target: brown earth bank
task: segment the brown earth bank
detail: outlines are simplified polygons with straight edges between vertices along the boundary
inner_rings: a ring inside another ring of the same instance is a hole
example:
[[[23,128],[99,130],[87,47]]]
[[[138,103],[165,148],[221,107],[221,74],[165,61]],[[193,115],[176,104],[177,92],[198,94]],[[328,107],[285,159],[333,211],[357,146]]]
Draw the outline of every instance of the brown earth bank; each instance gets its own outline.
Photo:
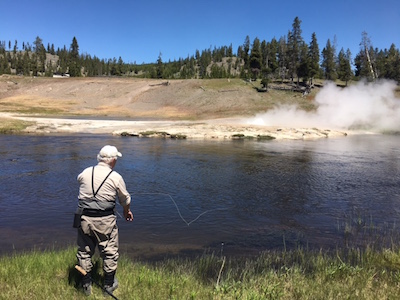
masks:
[[[135,136],[150,136],[180,138],[202,138],[227,139],[255,138],[259,139],[282,138],[303,139],[347,135],[343,132],[329,129],[271,127],[248,125],[246,119],[280,105],[295,105],[304,110],[315,110],[313,100],[318,90],[313,90],[311,94],[304,96],[298,92],[271,90],[262,93],[257,91],[258,84],[236,79],[191,80],[159,80],[128,78],[38,78],[2,75],[0,79],[0,117],[4,119],[15,119],[33,122],[23,131],[33,133],[73,132],[90,133],[105,133]]]

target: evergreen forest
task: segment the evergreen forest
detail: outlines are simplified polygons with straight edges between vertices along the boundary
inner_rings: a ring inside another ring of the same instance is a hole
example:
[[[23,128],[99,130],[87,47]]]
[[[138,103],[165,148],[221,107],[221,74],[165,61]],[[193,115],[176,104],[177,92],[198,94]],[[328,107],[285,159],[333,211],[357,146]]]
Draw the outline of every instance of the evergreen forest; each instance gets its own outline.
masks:
[[[270,81],[289,80],[298,84],[310,86],[316,78],[327,80],[340,80],[346,83],[363,78],[371,81],[381,78],[394,80],[400,83],[400,51],[393,43],[389,49],[382,49],[374,48],[367,32],[361,32],[360,51],[353,56],[349,49],[336,49],[335,40],[328,39],[323,46],[319,45],[315,32],[307,42],[302,35],[301,20],[296,16],[287,35],[267,41],[256,38],[251,42],[250,37],[246,36],[243,44],[234,51],[231,45],[198,50],[191,56],[172,61],[164,62],[160,53],[155,63],[126,63],[120,58],[101,59],[86,53],[80,53],[77,39],[74,36],[69,47],[57,48],[52,44],[44,45],[42,40],[38,35],[32,45],[28,42],[12,41],[0,41],[0,74],[11,74],[29,76],[67,76],[76,77],[85,76],[89,77],[98,76],[128,76],[146,78],[168,79],[217,78],[242,78],[248,80],[260,80],[265,87]]]

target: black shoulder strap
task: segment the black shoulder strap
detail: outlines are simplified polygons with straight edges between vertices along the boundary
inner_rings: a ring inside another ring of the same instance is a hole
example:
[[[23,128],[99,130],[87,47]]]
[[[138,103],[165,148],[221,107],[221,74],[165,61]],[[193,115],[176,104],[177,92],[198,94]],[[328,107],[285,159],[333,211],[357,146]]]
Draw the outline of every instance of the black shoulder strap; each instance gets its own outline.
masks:
[[[96,192],[94,190],[94,167],[93,165],[92,172],[92,189],[93,195],[95,198],[97,194],[100,189],[110,175],[113,171],[113,170],[110,171],[103,181],[98,188]]]

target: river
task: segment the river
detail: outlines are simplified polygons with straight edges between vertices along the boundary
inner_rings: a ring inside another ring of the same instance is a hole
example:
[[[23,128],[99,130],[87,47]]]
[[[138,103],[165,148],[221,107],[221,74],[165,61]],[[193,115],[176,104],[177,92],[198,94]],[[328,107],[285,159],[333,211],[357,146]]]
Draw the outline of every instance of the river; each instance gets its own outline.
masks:
[[[118,216],[121,252],[133,257],[153,259],[173,255],[196,255],[207,251],[232,255],[253,255],[265,250],[305,247],[313,249],[373,245],[390,245],[392,239],[398,237],[400,220],[400,135],[351,135],[346,137],[309,140],[235,141],[173,140],[169,139],[124,137],[104,135],[4,135],[0,136],[0,180],[0,255],[23,250],[57,248],[75,245],[76,233],[72,226],[73,214],[76,208],[78,187],[76,177],[85,167],[95,164],[98,151],[105,144],[116,145],[123,155],[114,169],[122,175],[132,196],[132,208],[135,218],[130,224]],[[122,209],[119,205],[117,214],[122,215]]]

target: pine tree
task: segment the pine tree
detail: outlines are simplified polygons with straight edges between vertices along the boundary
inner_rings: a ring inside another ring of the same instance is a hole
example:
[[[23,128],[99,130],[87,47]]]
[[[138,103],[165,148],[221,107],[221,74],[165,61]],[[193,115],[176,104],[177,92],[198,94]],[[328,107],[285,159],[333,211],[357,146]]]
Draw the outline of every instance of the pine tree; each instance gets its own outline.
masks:
[[[265,72],[265,71],[268,67],[269,59],[269,55],[267,43],[264,39],[261,43],[260,47],[261,55],[261,62],[263,71]]]
[[[118,74],[117,65],[117,61],[115,57],[111,60],[110,58],[109,61],[110,75],[113,76],[120,75]]]
[[[257,79],[261,71],[262,65],[261,61],[262,61],[260,44],[260,40],[257,38],[255,38],[251,49],[249,66],[254,80]]]
[[[36,54],[38,54],[43,46],[42,39],[38,36],[37,36],[34,42],[34,50]]]
[[[55,51],[54,44],[51,44],[50,50],[49,53],[53,55],[55,55]]]
[[[270,70],[272,74],[274,74],[278,68],[278,63],[277,59],[278,51],[278,41],[274,38],[267,44],[268,54],[268,67]]]
[[[307,83],[310,77],[310,58],[308,54],[309,50],[306,44],[304,43],[303,43],[300,48],[299,66],[298,69],[297,74],[298,78],[301,77],[303,81],[303,83]]]
[[[46,52],[45,48],[43,44],[41,44],[38,54],[39,62],[39,70],[42,74],[43,75],[45,73],[46,69]]]
[[[279,41],[278,48],[278,55],[279,75],[280,79],[281,77],[282,83],[285,78],[286,78],[288,70],[287,68],[287,64],[288,58],[287,53],[288,51],[286,41],[286,37],[281,37]]]
[[[227,49],[227,51],[226,56],[229,57],[233,57],[233,48],[231,43],[230,45]]]
[[[211,62],[212,61],[211,56],[211,51],[209,50],[203,50],[200,57],[199,66],[199,77],[202,78],[206,78],[207,76],[207,68],[208,66]]]
[[[300,63],[300,56],[301,48],[304,42],[302,36],[301,37],[302,31],[300,26],[301,22],[297,16],[292,25],[292,31],[289,31],[288,38],[288,53],[289,63],[288,65],[289,69],[289,73],[292,80],[293,81],[295,74],[297,77],[297,83],[299,83],[299,78],[298,74]]]
[[[313,85],[313,80],[315,76],[319,74],[320,68],[320,55],[319,46],[317,40],[316,34],[315,31],[312,35],[311,41],[309,47],[308,53],[310,66],[309,74],[310,78],[310,85]]]
[[[325,79],[329,80],[333,80],[333,81],[337,79],[336,70],[335,57],[334,52],[334,48],[331,44],[330,39],[328,39],[326,46],[322,51],[323,60],[322,63],[322,67],[324,71],[324,73]]]
[[[80,77],[81,75],[81,65],[79,59],[79,46],[76,37],[73,37],[73,39],[70,48],[68,61],[69,61],[68,65],[69,73],[71,77]]]
[[[29,76],[30,74],[31,66],[30,68],[31,63],[28,51],[24,51],[23,60],[23,73],[25,76]]]
[[[346,86],[348,85],[348,81],[352,79],[353,74],[351,68],[351,63],[350,65],[351,59],[351,53],[349,49],[345,52],[343,48],[342,48],[338,55],[338,78],[343,81],[345,81]]]
[[[24,74],[24,70],[23,59],[22,52],[18,52],[18,54],[16,56],[16,74],[18,75],[22,75]]]
[[[400,82],[400,53],[398,48],[397,50],[395,46],[393,43],[388,51],[386,59],[386,63],[385,78],[387,78],[397,80],[397,82]]]
[[[120,76],[125,74],[125,70],[124,63],[121,56],[120,55],[117,63],[117,75],[119,75]]]
[[[245,69],[248,69],[249,67],[249,60],[250,42],[250,37],[247,35],[244,42],[243,47],[242,45],[241,58],[243,59],[245,67]]]
[[[9,64],[7,58],[5,47],[5,42],[3,42],[0,46],[0,75],[5,74],[11,74],[11,72]]]
[[[68,51],[67,51],[65,46],[64,45],[63,49],[58,49],[57,52],[58,57],[59,55],[57,70],[58,73],[63,74],[67,73],[68,69]]]
[[[262,69],[263,76],[261,77],[265,78],[269,76],[274,73],[278,67],[277,55],[278,51],[278,44],[277,40],[274,38],[268,43],[264,40],[261,44]]]
[[[36,53],[32,53],[31,58],[32,75],[35,76],[39,75],[38,74],[38,64],[37,55]]]
[[[157,61],[157,78],[163,78],[163,68],[164,70],[162,59],[162,54],[160,51]]]

